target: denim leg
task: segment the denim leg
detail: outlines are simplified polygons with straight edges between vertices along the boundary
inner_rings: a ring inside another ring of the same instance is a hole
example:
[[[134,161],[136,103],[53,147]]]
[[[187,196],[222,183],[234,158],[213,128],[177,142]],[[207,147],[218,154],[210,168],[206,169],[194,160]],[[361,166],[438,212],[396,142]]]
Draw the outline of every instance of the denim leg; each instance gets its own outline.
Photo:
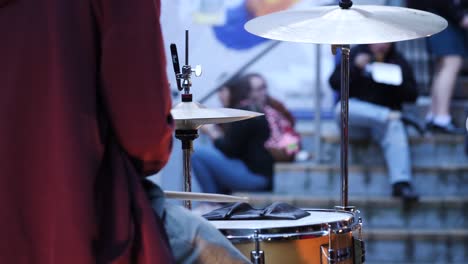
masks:
[[[213,193],[218,193],[223,190],[242,191],[265,190],[269,185],[269,181],[267,177],[258,174],[252,173],[242,161],[237,159],[233,159],[226,156],[214,146],[210,145],[206,145],[202,146],[199,146],[192,155],[192,165],[194,173],[198,180],[203,191]]]
[[[366,102],[353,98],[349,100],[349,135],[354,138],[359,137],[368,136],[369,132],[374,140],[381,146],[388,169],[391,183],[411,180],[411,170],[409,148],[407,135],[403,123],[399,120],[388,120],[388,116],[391,110],[389,108]],[[336,110],[339,118],[339,103]]]
[[[209,145],[209,146],[202,145],[197,147],[193,153],[191,159],[193,172],[198,181],[203,192],[212,193],[220,193],[222,188],[216,183],[214,174],[219,170],[214,170],[210,164],[210,163],[219,161],[223,159],[222,154],[215,150],[213,146]]]
[[[230,241],[221,234],[210,222],[203,218],[192,213],[183,207],[173,204],[165,203],[164,208],[164,224],[172,251],[177,263],[184,264],[192,264],[196,263],[203,264],[219,263],[234,264],[239,264],[250,263],[233,245]]]
[[[387,125],[377,128],[376,127],[372,130],[373,137],[380,145],[383,151],[390,177],[390,182],[393,183],[405,181],[406,182],[411,182],[411,174],[410,155],[407,134],[403,124],[401,120],[398,119],[389,121]]]
[[[388,116],[390,112],[389,108],[366,102],[356,99],[349,99],[349,121],[350,125],[357,126],[361,126],[369,128],[380,126],[382,126],[386,124],[388,120]]]

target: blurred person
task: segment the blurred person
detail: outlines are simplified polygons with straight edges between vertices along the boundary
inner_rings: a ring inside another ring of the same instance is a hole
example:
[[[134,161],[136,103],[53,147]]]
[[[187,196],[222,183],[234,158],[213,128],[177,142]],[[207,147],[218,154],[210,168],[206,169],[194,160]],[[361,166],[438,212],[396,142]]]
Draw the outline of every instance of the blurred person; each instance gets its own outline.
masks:
[[[450,103],[456,84],[457,77],[463,65],[463,60],[468,56],[468,42],[466,37],[468,28],[468,0],[443,0],[421,1],[412,0],[407,2],[409,7],[425,10],[439,15],[448,20],[448,27],[443,31],[428,38],[427,40],[430,53],[436,57],[437,61],[435,72],[431,88],[431,95],[432,103],[426,117],[427,125],[428,129],[437,132],[455,134],[463,134],[465,130],[455,126],[450,113]]]
[[[392,185],[392,196],[401,197],[406,201],[418,200],[418,196],[412,187],[411,182],[412,176],[411,172],[410,155],[407,135],[401,117],[402,103],[407,102],[415,102],[418,94],[412,70],[407,62],[395,49],[393,44],[389,43],[360,45],[351,49],[350,65],[349,102],[349,137],[370,137],[381,145],[387,165]],[[398,85],[375,82],[371,75],[372,62],[382,62],[397,65],[401,68],[402,82]],[[339,92],[341,78],[340,73],[341,65],[337,65],[329,80],[331,87]],[[340,104],[338,102],[336,111],[338,118]]]
[[[0,4],[0,83],[2,95],[0,99],[0,205],[0,230],[4,238],[0,244],[0,263],[31,264],[142,263],[165,264],[174,262],[161,221],[154,213],[141,184],[141,178],[159,171],[167,162],[171,149],[173,122],[170,114],[171,104],[166,73],[162,36],[159,22],[160,2],[149,0],[136,1],[108,0],[75,1],[41,0],[31,1],[3,0]]]
[[[248,81],[251,87],[251,91],[249,94],[249,98],[262,109],[269,124],[270,132],[270,138],[265,142],[265,146],[270,152],[275,159],[275,161],[283,162],[288,161],[293,161],[300,150],[300,135],[294,130],[295,119],[289,110],[278,100],[268,94],[268,86],[264,77],[257,73],[250,73],[243,78]]]
[[[269,125],[270,131],[270,136],[264,146],[270,151],[276,161],[285,162],[296,160],[302,160],[297,156],[301,156],[303,160],[308,158],[309,154],[305,151],[300,151],[300,135],[294,130],[295,119],[289,110],[278,100],[268,94],[268,86],[264,77],[257,73],[248,73],[239,80],[239,84],[243,86],[250,86],[250,91],[248,97],[252,104],[254,104],[264,113]],[[229,83],[218,91],[218,97],[224,107],[229,107],[230,94]],[[218,129],[217,133],[223,133],[217,127],[221,128],[224,126],[215,126],[210,129]]]
[[[222,130],[214,126],[207,125],[202,127],[202,132],[206,133],[214,143],[212,144],[197,146],[192,156],[192,165],[195,176],[199,182],[203,192],[212,193],[230,193],[236,191],[251,191],[270,190],[272,186],[273,168],[274,160],[271,154],[264,146],[270,135],[269,125],[264,115],[246,120],[229,123],[223,125]],[[226,107],[235,108],[258,112],[262,112],[261,107],[250,100],[249,95],[251,91],[251,86],[248,80],[244,78],[240,78],[228,83],[226,89],[230,89],[225,98],[227,103]]]

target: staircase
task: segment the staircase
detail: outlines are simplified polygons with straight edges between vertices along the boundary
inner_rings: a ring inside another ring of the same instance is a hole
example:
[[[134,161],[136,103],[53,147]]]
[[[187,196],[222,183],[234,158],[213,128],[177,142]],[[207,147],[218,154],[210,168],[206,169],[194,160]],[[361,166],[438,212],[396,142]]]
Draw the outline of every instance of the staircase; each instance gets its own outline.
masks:
[[[410,142],[414,186],[420,195],[420,201],[415,204],[405,204],[399,199],[392,198],[388,175],[382,154],[378,146],[370,141],[350,141],[349,158],[349,204],[358,207],[364,223],[364,236],[367,242],[366,263],[396,264],[401,263],[421,264],[425,263],[468,263],[468,158],[464,152],[464,136],[430,135],[423,137],[415,135],[414,131],[410,131]],[[322,135],[323,151],[320,164],[310,162],[282,163],[275,166],[274,191],[270,193],[243,193],[250,197],[252,205],[263,206],[276,201],[283,201],[302,208],[321,208],[329,209],[340,203],[340,182],[339,137],[335,127],[335,131],[327,131]],[[300,124],[300,130],[304,139],[305,149],[313,149],[313,133],[308,125]],[[416,107],[412,111],[421,110]]]

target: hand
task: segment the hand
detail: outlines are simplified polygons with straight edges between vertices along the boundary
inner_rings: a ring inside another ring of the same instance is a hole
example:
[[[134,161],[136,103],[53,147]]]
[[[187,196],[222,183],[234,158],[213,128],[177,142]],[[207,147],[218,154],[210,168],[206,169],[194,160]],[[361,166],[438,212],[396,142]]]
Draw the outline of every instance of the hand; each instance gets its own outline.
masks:
[[[292,155],[288,154],[286,150],[283,148],[276,148],[268,147],[266,148],[272,156],[275,161],[278,162],[289,162],[294,160],[294,155]]]
[[[460,23],[460,26],[465,29],[468,29],[468,14],[465,14],[462,19]]]
[[[370,63],[371,59],[371,56],[368,54],[364,53],[360,53],[355,57],[354,62],[355,66],[356,66],[361,69],[364,69],[366,65]]]
[[[389,115],[388,116],[388,120],[396,120],[401,118],[401,112],[399,111],[390,111]]]

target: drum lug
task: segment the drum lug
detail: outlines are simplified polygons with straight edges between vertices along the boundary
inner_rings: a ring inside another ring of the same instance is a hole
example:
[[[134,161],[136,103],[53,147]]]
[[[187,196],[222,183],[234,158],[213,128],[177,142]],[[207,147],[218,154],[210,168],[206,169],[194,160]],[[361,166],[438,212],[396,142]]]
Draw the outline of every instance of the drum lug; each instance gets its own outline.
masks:
[[[262,251],[257,251],[253,250],[252,252],[251,250],[251,260],[253,264],[263,264],[265,263],[264,252]]]
[[[354,250],[354,263],[356,264],[360,264],[365,262],[365,242],[359,239],[355,238],[353,238]]]
[[[265,262],[265,258],[264,253],[261,249],[260,251],[260,240],[257,229],[256,231],[255,229],[253,238],[254,240],[255,246],[255,250],[251,251],[251,260],[253,264],[264,264]]]
[[[365,262],[365,254],[366,252],[365,247],[365,243],[362,236],[362,219],[360,216],[358,220],[359,224],[359,237],[357,238],[353,238],[354,254],[354,263],[356,264],[360,264]]]

